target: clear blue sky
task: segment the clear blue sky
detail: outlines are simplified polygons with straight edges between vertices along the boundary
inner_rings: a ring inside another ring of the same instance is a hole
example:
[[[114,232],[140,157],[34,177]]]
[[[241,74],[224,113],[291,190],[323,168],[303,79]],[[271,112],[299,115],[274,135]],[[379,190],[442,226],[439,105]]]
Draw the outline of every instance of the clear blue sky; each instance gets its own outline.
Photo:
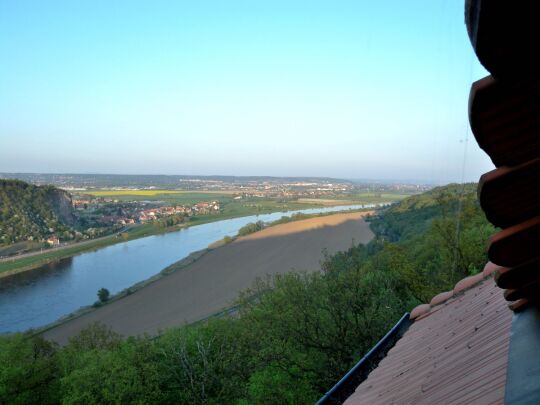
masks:
[[[462,180],[463,152],[467,149],[464,180],[475,180],[493,166],[477,145],[472,134],[466,147],[468,93],[471,82],[487,74],[478,63],[469,44],[463,20],[463,0],[325,1],[216,1],[34,1],[0,0],[0,172],[46,172],[329,176],[349,178],[414,179],[439,183]]]

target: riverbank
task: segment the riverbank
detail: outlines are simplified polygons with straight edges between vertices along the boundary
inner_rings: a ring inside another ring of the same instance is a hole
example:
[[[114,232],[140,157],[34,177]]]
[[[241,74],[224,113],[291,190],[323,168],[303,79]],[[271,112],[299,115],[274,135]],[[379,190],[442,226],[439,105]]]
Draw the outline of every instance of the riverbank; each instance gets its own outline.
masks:
[[[133,293],[165,276],[169,275],[190,265],[210,251],[221,247],[238,240],[241,236],[236,235],[228,240],[222,239],[209,244],[207,248],[196,251],[191,253],[186,257],[166,267],[156,274],[129,287],[114,295],[105,303],[98,305],[89,305],[81,308],[41,328],[35,330],[35,334],[41,334],[64,323],[79,317],[92,311],[99,307],[110,304]],[[291,216],[287,216],[272,222],[268,223],[264,229],[293,222],[329,216],[342,215],[361,213],[361,217],[364,218],[372,214],[375,211],[363,209],[350,212],[346,214],[329,213],[309,214],[296,214]],[[210,318],[228,309],[224,309],[215,314],[208,315]],[[291,230],[291,226],[283,228]],[[304,222],[303,228],[306,227]],[[265,234],[271,233],[270,231]]]
[[[207,249],[203,249],[192,253],[186,257],[171,265],[165,268],[158,273],[151,277],[135,284],[110,297],[108,301],[104,303],[95,304],[86,306],[79,309],[62,317],[56,321],[42,327],[32,330],[32,334],[35,335],[43,334],[48,331],[68,322],[76,319],[95,310],[104,306],[109,305],[119,300],[128,296],[165,276],[169,275],[186,267],[193,263],[211,250],[217,248],[209,246]]]
[[[53,249],[47,250],[33,254],[28,254],[21,258],[5,259],[0,263],[0,279],[9,276],[34,269],[49,263],[74,256],[81,253],[93,251],[116,244],[148,236],[177,231],[177,230],[196,224],[179,224],[171,227],[161,228],[150,224],[136,226],[124,231],[96,239],[79,242]]]
[[[134,226],[122,232],[96,239],[84,241],[54,249],[47,250],[33,254],[27,254],[22,257],[15,257],[12,259],[3,259],[0,263],[0,279],[6,277],[23,272],[32,270],[49,263],[74,256],[81,253],[92,251],[116,244],[149,236],[162,234],[177,231],[184,228],[208,223],[251,215],[244,212],[229,214],[208,215],[197,217],[192,217],[189,222],[176,225],[169,227],[162,227],[151,224],[147,224]],[[256,214],[265,214],[275,212],[281,212],[278,210],[258,212]],[[306,205],[306,208],[320,208],[316,204]]]
[[[74,319],[64,320],[58,325],[49,328],[42,334],[47,338],[62,343],[90,323],[98,321],[108,325],[123,335],[153,334],[166,327],[194,322],[217,313],[230,305],[241,291],[251,286],[257,277],[294,270],[319,271],[324,249],[330,253],[346,249],[353,243],[367,243],[374,236],[364,219],[366,212],[355,212],[329,215],[277,225],[238,239],[222,247],[200,252],[200,256],[188,265],[182,265],[182,261],[169,266],[157,279],[149,280],[141,287],[104,306],[79,315]]]

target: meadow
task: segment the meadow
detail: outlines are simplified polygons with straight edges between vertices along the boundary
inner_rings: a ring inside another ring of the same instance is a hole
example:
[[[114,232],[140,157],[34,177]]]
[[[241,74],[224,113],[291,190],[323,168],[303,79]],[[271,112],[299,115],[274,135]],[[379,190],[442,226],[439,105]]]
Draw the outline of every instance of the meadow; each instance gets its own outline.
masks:
[[[234,200],[233,195],[238,193],[231,190],[215,191],[164,190],[166,189],[142,190],[131,190],[121,189],[119,190],[101,190],[89,191],[84,193],[96,197],[103,197],[115,199],[121,201],[145,201],[162,202],[168,204],[182,204],[186,205],[204,201],[215,200],[219,200],[222,204],[233,203],[238,206],[247,205],[251,206],[254,204],[260,206],[264,212],[269,206],[274,210],[280,206],[287,209],[295,209],[306,208],[310,206],[365,204],[399,201],[410,196],[411,194],[396,192],[386,192],[382,193],[374,192],[363,192],[353,193],[341,196],[320,198],[298,198],[296,201],[291,199],[287,200],[270,198],[250,197],[239,200]]]
[[[75,255],[86,251],[98,249],[116,243],[152,235],[176,230],[181,227],[197,225],[210,222],[238,217],[296,210],[332,205],[365,204],[397,201],[403,199],[407,195],[395,193],[362,193],[352,194],[345,199],[335,199],[329,198],[321,199],[311,198],[307,199],[289,200],[252,197],[236,200],[232,197],[233,191],[215,192],[155,189],[151,190],[122,190],[99,190],[91,191],[84,193],[97,197],[103,197],[115,199],[122,201],[150,201],[167,205],[190,205],[204,201],[218,200],[221,204],[221,210],[219,214],[201,215],[190,217],[188,221],[182,224],[168,227],[153,223],[132,226],[120,235],[111,235],[97,239],[74,244],[65,248],[46,251],[40,254],[16,258],[6,261],[0,262],[0,277],[13,273],[32,269],[44,264]]]
[[[231,193],[225,192],[212,192],[169,190],[155,189],[157,190],[126,190],[100,190],[84,192],[95,197],[110,198],[121,201],[145,201],[160,202],[173,205],[188,205],[211,200],[218,200],[223,203],[233,200]]]

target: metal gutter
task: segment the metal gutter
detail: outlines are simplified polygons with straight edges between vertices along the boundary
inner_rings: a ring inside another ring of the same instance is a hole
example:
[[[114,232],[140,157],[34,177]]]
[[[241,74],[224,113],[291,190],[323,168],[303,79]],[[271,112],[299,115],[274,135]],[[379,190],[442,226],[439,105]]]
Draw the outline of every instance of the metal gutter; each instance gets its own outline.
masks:
[[[385,357],[387,353],[404,334],[412,323],[407,311],[386,335],[338,382],[316,403],[317,405],[336,404],[342,404],[347,398],[353,394],[355,390],[367,377],[372,370],[377,367],[378,363]]]

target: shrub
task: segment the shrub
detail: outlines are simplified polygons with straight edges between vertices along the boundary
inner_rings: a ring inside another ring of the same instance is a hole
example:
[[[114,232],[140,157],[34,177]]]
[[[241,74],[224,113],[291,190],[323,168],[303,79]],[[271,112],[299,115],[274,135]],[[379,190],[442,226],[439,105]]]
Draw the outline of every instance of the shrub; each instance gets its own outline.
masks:
[[[101,303],[104,303],[108,301],[110,297],[110,293],[108,289],[104,288],[100,288],[102,289],[98,290],[97,295]]]
[[[263,229],[264,227],[264,222],[260,221],[255,222],[257,223],[249,223],[244,226],[240,228],[237,235],[240,237],[241,236],[245,236],[254,233]]]
[[[0,337],[0,403],[11,404],[25,404],[29,403],[48,404],[57,403],[59,399],[58,379],[59,373],[59,366],[55,346],[40,337],[31,337],[21,334],[16,334],[12,336]]]

